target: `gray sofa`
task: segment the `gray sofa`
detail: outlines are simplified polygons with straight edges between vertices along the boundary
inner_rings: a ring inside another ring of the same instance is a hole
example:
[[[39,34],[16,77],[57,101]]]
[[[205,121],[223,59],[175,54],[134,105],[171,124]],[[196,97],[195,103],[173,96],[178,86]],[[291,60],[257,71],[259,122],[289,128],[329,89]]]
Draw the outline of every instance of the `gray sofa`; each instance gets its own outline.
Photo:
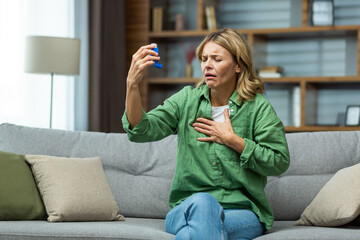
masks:
[[[22,154],[35,154],[74,157],[84,157],[101,156],[106,176],[121,213],[125,216],[126,221],[104,222],[70,222],[52,223],[45,221],[0,221],[0,239],[158,239],[174,239],[173,235],[166,233],[164,229],[164,218],[169,209],[168,204],[168,196],[174,171],[177,139],[175,134],[157,142],[147,143],[133,143],[128,141],[126,134],[109,134],[94,132],[83,132],[41,129],[8,124],[1,124],[0,129],[0,150],[10,152]],[[287,135],[291,158],[291,165],[286,173],[277,177],[269,177],[266,192],[276,220],[271,231],[256,239],[335,239],[360,239],[360,229],[350,225],[339,228],[303,226],[293,226],[294,223],[323,186],[333,175],[339,169],[353,165],[360,162],[360,132],[320,132],[316,133],[291,133]]]

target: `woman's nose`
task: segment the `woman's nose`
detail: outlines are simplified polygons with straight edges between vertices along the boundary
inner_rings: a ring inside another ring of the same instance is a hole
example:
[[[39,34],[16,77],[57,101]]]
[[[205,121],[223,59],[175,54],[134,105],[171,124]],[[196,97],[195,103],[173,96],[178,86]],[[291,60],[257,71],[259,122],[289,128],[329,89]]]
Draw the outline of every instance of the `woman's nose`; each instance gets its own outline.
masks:
[[[204,67],[207,68],[211,68],[212,66],[211,60],[210,59],[206,60],[206,62],[204,63]]]

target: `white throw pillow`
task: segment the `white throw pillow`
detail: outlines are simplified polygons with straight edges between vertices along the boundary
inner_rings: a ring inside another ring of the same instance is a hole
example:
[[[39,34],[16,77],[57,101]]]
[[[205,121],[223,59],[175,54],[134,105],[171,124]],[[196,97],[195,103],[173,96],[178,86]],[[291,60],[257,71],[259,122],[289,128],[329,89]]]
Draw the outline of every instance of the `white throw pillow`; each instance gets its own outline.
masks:
[[[327,182],[314,199],[307,207],[302,214],[299,220],[294,224],[297,225],[331,226],[331,227],[343,225],[349,223],[355,219],[360,215],[360,164],[356,164],[356,165],[346,168],[340,170]]]
[[[71,158],[37,155],[25,155],[27,162],[30,163],[38,188],[43,200],[48,216],[48,221],[52,222],[65,221],[99,221],[124,220],[124,217],[119,213],[119,209],[107,181],[103,168],[101,159],[99,157],[87,158]]]

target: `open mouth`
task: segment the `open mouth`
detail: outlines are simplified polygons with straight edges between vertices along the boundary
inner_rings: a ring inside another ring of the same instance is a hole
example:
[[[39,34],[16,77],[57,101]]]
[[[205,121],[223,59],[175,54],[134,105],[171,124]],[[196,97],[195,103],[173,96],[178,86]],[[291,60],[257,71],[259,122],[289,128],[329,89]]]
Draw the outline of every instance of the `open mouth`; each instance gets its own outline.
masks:
[[[205,77],[207,80],[215,79],[216,77],[216,75],[211,73],[207,73],[206,72]]]

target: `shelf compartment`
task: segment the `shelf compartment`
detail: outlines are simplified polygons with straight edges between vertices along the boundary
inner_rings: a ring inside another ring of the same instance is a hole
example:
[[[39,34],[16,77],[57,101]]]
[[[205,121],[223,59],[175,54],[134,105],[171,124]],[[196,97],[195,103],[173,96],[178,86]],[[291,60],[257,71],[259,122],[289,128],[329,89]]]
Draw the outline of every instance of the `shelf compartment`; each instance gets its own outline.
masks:
[[[266,82],[265,85],[265,91],[263,95],[267,98],[273,107],[278,116],[281,120],[285,126],[294,126],[298,127],[302,126],[301,121],[301,106],[302,106],[300,86],[302,85],[297,82],[290,83],[288,82]]]
[[[357,29],[348,34],[342,33],[337,35],[323,36],[322,35],[309,37],[304,35],[296,36],[279,34],[269,35],[250,35],[249,41],[252,45],[254,54],[254,60],[256,68],[259,69],[265,66],[281,66],[284,70],[283,75],[286,77],[293,77],[302,76],[306,77],[317,76],[332,77],[341,76],[358,75],[360,62],[358,56],[359,47],[358,42],[360,25]],[[307,30],[312,28],[304,27]]]
[[[149,84],[148,87],[149,92],[148,97],[148,110],[155,109],[158,105],[163,104],[164,100],[168,98],[174,94],[178,92],[186,86],[190,84],[186,83],[178,83],[174,82],[171,84],[165,84],[167,85],[161,84]]]
[[[308,82],[306,85],[306,102],[305,108],[306,110],[305,115],[307,116],[305,120],[305,125],[344,125],[346,109],[348,105],[355,105],[360,103],[360,86],[358,82],[349,82]]]

